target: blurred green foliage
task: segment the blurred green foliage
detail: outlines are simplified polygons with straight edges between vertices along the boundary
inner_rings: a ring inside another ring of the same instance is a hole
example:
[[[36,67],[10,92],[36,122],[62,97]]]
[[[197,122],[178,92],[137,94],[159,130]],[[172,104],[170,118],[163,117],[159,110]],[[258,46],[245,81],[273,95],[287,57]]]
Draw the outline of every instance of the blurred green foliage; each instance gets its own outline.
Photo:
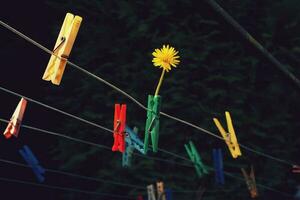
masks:
[[[146,105],[148,94],[153,94],[161,71],[151,65],[152,51],[168,43],[179,51],[181,63],[178,67],[167,73],[161,89],[162,103],[162,111],[186,120],[213,132],[219,134],[211,118],[218,117],[225,125],[225,111],[230,110],[239,142],[255,149],[283,159],[296,162],[299,157],[299,127],[298,116],[300,112],[299,101],[299,89],[236,32],[204,2],[187,0],[159,1],[133,1],[101,0],[78,1],[68,0],[63,1],[47,0],[50,8],[62,14],[51,35],[55,40],[66,11],[83,16],[83,21],[71,55],[70,60],[91,72],[120,87]],[[53,157],[61,162],[61,168],[81,174],[144,186],[162,179],[166,186],[178,190],[196,190],[200,184],[208,188],[204,195],[204,200],[223,199],[229,200],[238,199],[250,199],[245,182],[226,177],[226,186],[215,186],[213,173],[202,179],[197,178],[194,168],[180,166],[158,161],[135,157],[133,167],[127,170],[121,167],[121,154],[64,140],[58,140],[53,151]],[[292,72],[300,78],[299,61],[299,0],[283,0],[274,2],[270,0],[256,1],[223,0],[218,2],[226,10]],[[221,147],[224,154],[225,170],[242,178],[240,168],[254,164],[257,182],[282,191],[294,193],[295,178],[290,172],[290,166],[270,160],[242,149],[243,156],[237,160],[232,159],[225,143],[202,132],[162,116],[160,134],[159,147],[187,157],[183,144],[193,139],[206,165],[212,166],[212,148]],[[68,66],[60,87],[49,88],[48,102],[76,115],[110,128],[113,127],[114,103],[126,103],[128,107],[127,116],[128,126],[138,126],[142,139],[146,116],[146,112],[124,96],[72,67]],[[73,136],[112,147],[113,138],[111,134],[95,127],[80,123],[72,119],[66,119],[60,123],[58,130]],[[143,191],[109,184],[100,183],[95,186],[95,190],[134,196]],[[278,194],[259,188],[260,199],[284,199]],[[174,199],[195,199],[195,193],[174,193]],[[182,163],[187,162],[159,153],[153,156]],[[68,194],[63,199],[80,199],[76,195]],[[100,198],[90,196],[83,199],[95,199]]]

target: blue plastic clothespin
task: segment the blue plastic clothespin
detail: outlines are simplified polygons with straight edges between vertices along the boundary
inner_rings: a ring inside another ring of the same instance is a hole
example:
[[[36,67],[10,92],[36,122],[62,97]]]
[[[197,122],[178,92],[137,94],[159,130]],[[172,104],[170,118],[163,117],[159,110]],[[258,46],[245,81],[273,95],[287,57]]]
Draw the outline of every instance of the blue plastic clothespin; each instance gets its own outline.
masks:
[[[19,152],[23,158],[32,169],[39,182],[43,182],[45,179],[43,175],[45,173],[45,169],[39,165],[39,163],[37,159],[30,149],[27,145],[24,145],[23,148],[20,149]]]
[[[137,135],[138,130],[135,126],[133,130],[126,126],[125,130],[126,134],[125,138],[126,146],[125,151],[122,156],[122,166],[125,167],[131,167],[132,155],[135,149],[140,152],[140,153],[145,154],[144,148],[144,143],[139,139]]]
[[[167,188],[165,191],[166,196],[166,200],[172,200],[173,199],[172,190],[172,189]]]
[[[223,163],[223,159],[222,152],[220,148],[216,149],[213,149],[213,158],[215,173],[215,180],[217,184],[222,184],[223,186],[225,182],[224,178]]]

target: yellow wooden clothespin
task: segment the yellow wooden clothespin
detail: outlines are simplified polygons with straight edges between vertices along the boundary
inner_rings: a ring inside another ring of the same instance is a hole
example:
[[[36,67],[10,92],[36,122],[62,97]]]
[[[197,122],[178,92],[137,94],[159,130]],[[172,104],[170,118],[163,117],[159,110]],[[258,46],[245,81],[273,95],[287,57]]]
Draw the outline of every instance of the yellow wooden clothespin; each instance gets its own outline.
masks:
[[[233,158],[237,158],[237,157],[242,155],[239,146],[236,136],[231,119],[230,114],[227,110],[225,113],[227,125],[228,131],[227,133],[222,126],[217,118],[213,118],[213,120],[218,129],[225,141],[228,147]]]
[[[55,55],[51,55],[51,57],[49,61],[45,72],[42,78],[43,80],[50,81],[55,85],[59,85],[61,81],[65,68],[70,53],[79,30],[82,19],[80,16],[75,16],[71,13],[67,13],[54,48],[53,53]]]

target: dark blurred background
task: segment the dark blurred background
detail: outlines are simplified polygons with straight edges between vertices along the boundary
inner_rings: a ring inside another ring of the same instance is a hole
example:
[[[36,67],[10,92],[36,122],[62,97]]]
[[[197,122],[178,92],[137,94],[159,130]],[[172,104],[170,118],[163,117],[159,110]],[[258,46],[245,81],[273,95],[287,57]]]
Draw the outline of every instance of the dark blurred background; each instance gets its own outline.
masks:
[[[146,105],[148,94],[153,94],[161,72],[151,64],[152,51],[168,43],[179,51],[181,64],[166,75],[161,90],[163,111],[189,121],[213,132],[219,134],[211,118],[218,117],[225,124],[224,110],[230,111],[239,142],[255,149],[292,162],[299,162],[299,118],[300,108],[299,103],[300,89],[227,23],[205,1],[184,0],[162,1],[126,1],[104,0],[76,1],[68,0],[62,1],[48,0],[30,1],[5,1],[0,5],[0,19],[52,50],[66,13],[70,12],[83,17],[83,21],[69,59],[91,72],[120,87]],[[132,168],[124,169],[121,165],[121,154],[74,142],[22,128],[18,139],[0,139],[0,158],[25,163],[17,151],[26,143],[39,159],[42,166],[93,177],[145,186],[158,180],[163,180],[166,186],[175,190],[195,190],[201,185],[207,188],[203,200],[223,199],[229,200],[240,199],[251,199],[245,183],[226,176],[226,184],[221,187],[215,185],[213,172],[200,180],[196,175],[194,169],[136,157]],[[122,95],[74,68],[68,65],[60,86],[55,86],[41,79],[50,56],[36,47],[2,27],[0,28],[1,86],[112,129],[114,103],[126,103],[128,107],[127,116],[128,126],[136,126],[140,129],[139,136],[143,139],[143,131],[147,113]],[[227,11],[293,73],[300,79],[299,61],[300,9],[299,0],[267,0],[253,1],[219,0],[220,5]],[[300,175],[291,174],[290,166],[270,160],[242,149],[243,156],[236,160],[232,159],[225,143],[194,129],[161,116],[161,123],[159,147],[187,157],[183,144],[193,139],[206,165],[212,166],[212,148],[221,147],[224,153],[224,170],[242,178],[240,168],[254,164],[257,182],[281,191],[295,195]],[[109,133],[29,102],[24,119],[24,124],[58,132],[108,146],[112,146],[113,138]],[[0,181],[1,199],[18,199],[22,197],[38,199],[113,199],[106,197],[68,192]],[[103,183],[77,179],[47,172],[45,184],[75,188],[83,190],[134,196],[145,191]],[[0,176],[10,178],[37,182],[30,169],[0,163]],[[1,91],[0,118],[9,119],[19,101],[17,97]],[[285,196],[259,187],[259,199],[292,199]],[[174,199],[196,199],[195,193],[174,193]],[[158,157],[179,162],[184,162],[158,152]],[[4,131],[7,124],[0,122],[0,128]]]

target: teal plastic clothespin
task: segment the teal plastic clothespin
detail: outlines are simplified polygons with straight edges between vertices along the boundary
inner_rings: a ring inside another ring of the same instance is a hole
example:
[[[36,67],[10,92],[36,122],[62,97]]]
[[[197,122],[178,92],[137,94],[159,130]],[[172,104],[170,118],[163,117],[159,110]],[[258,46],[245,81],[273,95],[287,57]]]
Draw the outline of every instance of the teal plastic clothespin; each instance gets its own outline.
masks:
[[[191,160],[194,164],[196,171],[197,175],[200,177],[201,177],[205,174],[208,174],[208,170],[206,166],[204,165],[198,152],[195,146],[192,141],[189,141],[189,143],[184,145],[187,152]]]
[[[138,130],[137,127],[134,127],[132,131],[127,125],[125,129],[126,134],[125,138],[126,146],[125,150],[122,155],[122,166],[125,167],[131,167],[132,159],[134,150],[136,150],[143,154],[144,154],[143,143],[139,138],[137,134],[138,134]]]
[[[131,145],[127,146],[126,147],[126,148],[122,155],[122,167],[131,167],[132,161],[132,156],[134,149],[135,148]]]
[[[149,135],[151,135],[151,139],[153,152],[157,152],[158,150],[159,129],[159,120],[161,101],[161,96],[157,95],[157,96],[148,95],[147,117],[145,131],[144,147],[145,153],[147,153],[149,144]]]

